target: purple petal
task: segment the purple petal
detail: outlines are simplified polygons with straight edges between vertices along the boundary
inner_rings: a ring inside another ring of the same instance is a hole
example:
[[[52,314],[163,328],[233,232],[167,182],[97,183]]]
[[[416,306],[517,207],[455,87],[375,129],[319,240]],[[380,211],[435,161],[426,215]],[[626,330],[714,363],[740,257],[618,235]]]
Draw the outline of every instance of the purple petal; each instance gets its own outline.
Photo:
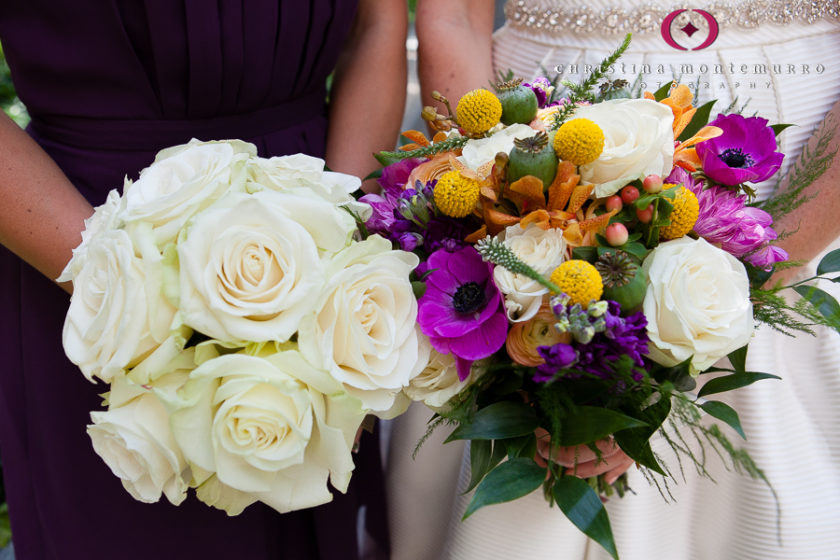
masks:
[[[489,356],[496,352],[504,345],[507,334],[507,317],[500,309],[496,314],[477,328],[459,337],[450,339],[450,347],[456,356],[474,360]]]

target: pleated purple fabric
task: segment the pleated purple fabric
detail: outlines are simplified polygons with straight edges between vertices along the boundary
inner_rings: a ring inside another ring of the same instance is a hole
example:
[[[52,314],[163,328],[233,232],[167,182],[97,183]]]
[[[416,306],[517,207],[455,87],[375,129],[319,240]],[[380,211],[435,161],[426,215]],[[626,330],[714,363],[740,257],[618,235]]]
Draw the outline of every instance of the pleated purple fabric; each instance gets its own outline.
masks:
[[[335,63],[355,14],[355,0],[274,1],[266,0],[82,0],[56,2],[50,0],[6,0],[0,4],[0,37],[19,95],[32,114],[31,133],[94,206],[102,203],[109,189],[121,187],[125,175],[135,178],[161,148],[197,139],[238,138],[254,142],[263,156],[303,153],[323,156],[326,130],[325,80]],[[90,385],[62,353],[61,332],[68,296],[4,249],[0,248],[0,447],[18,559],[282,559],[356,559],[357,508],[365,501],[368,510],[381,511],[383,498],[378,483],[377,441],[364,441],[350,492],[324,507],[282,515],[258,503],[232,518],[191,498],[177,508],[166,503],[144,504],[134,501],[93,451],[85,431],[89,411],[100,407],[104,385]]]

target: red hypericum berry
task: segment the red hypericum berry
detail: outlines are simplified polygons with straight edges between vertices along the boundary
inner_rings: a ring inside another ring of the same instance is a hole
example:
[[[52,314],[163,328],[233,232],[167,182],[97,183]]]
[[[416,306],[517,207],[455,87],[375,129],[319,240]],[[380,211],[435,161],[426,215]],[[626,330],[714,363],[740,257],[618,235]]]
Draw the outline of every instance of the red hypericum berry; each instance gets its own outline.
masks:
[[[651,174],[646,177],[643,181],[643,189],[648,193],[654,194],[660,192],[663,187],[663,181],[660,176],[655,174]]]
[[[613,195],[608,197],[605,203],[605,207],[607,211],[617,210],[619,211],[623,208],[623,203],[622,198],[618,195]]]
[[[648,223],[652,220],[653,214],[653,203],[644,209],[636,209],[636,215],[640,222],[644,223]]]
[[[605,234],[606,240],[610,245],[615,247],[623,245],[627,242],[629,235],[628,231],[625,225],[621,223],[612,223],[606,227]]]
[[[632,186],[626,186],[620,190],[620,195],[622,200],[625,204],[629,204],[633,202],[638,199],[640,195],[639,191],[636,187]]]

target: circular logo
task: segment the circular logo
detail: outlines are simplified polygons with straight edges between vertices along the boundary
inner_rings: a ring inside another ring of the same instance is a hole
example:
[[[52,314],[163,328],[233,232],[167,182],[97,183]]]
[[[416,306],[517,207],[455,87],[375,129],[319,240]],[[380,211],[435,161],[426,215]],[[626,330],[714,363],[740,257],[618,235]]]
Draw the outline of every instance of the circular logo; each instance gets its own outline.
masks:
[[[661,25],[661,35],[668,45],[678,50],[701,50],[710,46],[717,39],[719,32],[719,26],[715,18],[708,11],[697,9],[678,9],[668,14],[664,19]]]

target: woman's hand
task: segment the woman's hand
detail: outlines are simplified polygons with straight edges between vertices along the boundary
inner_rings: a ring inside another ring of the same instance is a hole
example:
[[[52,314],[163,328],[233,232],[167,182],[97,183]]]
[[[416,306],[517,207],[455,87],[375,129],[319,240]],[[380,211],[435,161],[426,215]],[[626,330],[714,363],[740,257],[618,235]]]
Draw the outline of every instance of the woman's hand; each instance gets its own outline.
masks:
[[[595,444],[601,455],[600,459],[595,452],[586,445],[555,448],[553,455],[550,443],[550,437],[547,431],[539,427],[536,432],[537,440],[537,463],[543,466],[547,466],[549,457],[556,463],[573,470],[573,474],[581,478],[588,478],[594,476],[605,475],[605,481],[609,484],[613,483],[634,464],[634,461],[621,450],[612,437],[600,440]]]

